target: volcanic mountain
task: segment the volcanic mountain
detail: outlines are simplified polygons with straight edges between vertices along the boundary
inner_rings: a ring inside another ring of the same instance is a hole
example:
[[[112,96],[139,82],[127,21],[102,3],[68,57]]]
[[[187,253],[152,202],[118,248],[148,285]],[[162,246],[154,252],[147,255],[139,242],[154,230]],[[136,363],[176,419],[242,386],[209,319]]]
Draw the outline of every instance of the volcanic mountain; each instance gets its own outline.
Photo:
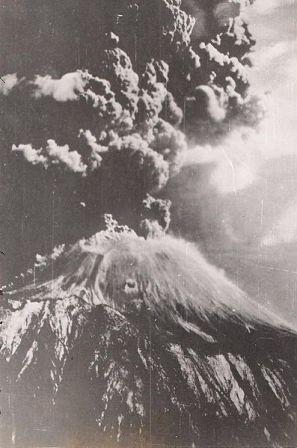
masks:
[[[297,334],[289,325],[256,303],[227,279],[222,272],[209,264],[192,244],[167,236],[157,239],[142,239],[127,228],[114,226],[108,230],[100,232],[89,239],[83,239],[70,248],[59,247],[49,258],[38,256],[31,283],[25,275],[26,286],[5,289],[2,299],[1,352],[1,446],[34,447],[56,446],[63,447],[149,447],[157,445],[161,447],[252,446],[290,446],[297,440],[296,420],[297,400],[296,358]]]

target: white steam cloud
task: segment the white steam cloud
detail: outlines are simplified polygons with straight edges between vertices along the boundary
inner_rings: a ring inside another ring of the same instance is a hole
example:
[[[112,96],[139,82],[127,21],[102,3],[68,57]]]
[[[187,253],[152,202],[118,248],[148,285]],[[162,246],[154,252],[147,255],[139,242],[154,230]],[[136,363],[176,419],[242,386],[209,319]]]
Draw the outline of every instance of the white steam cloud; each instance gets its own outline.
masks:
[[[53,139],[49,139],[45,148],[34,149],[31,144],[27,144],[13,145],[12,150],[22,154],[26,160],[34,165],[42,165],[46,170],[49,166],[56,165],[60,165],[71,171],[84,175],[86,174],[87,166],[83,164],[81,158],[80,154],[76,151],[71,151],[68,145],[59,146]]]
[[[15,86],[16,86],[22,81],[20,80],[19,80],[16,73],[12,74],[8,74],[3,76],[1,76],[2,81],[0,81],[0,94],[7,96]]]
[[[83,91],[83,89],[87,82],[87,80],[85,79],[82,71],[78,70],[78,71],[70,73],[65,74],[59,79],[54,79],[49,75],[43,76],[37,75],[32,83],[35,89],[34,94],[36,98],[47,96],[54,98],[57,102],[62,102],[78,100],[80,95]]]

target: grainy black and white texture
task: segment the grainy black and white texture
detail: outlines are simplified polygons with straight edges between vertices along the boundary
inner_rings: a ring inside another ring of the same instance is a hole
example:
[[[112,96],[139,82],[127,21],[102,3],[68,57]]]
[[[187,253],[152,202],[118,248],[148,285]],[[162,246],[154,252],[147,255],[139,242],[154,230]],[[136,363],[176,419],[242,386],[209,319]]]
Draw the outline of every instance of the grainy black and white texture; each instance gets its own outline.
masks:
[[[292,447],[297,445],[297,316],[296,311],[297,277],[297,139],[295,94],[297,61],[295,18],[297,7],[294,0],[13,0],[0,0],[0,143],[1,282],[0,331],[0,447],[118,448],[179,447]]]

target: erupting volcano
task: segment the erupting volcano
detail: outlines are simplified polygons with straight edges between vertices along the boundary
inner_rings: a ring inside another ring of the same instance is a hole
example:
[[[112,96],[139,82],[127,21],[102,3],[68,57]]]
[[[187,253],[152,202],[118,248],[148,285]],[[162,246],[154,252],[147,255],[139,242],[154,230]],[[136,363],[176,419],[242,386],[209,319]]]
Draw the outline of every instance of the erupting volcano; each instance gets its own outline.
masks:
[[[109,229],[79,242],[69,249],[61,247],[50,257],[39,258],[34,270],[34,284],[6,292],[1,336],[2,406],[6,429],[1,432],[3,446],[9,446],[12,439],[17,446],[32,446],[48,443],[69,447],[102,446],[146,447],[154,444],[195,446],[288,445],[296,436],[296,400],[297,394],[295,345],[297,336],[290,326],[252,300],[205,260],[193,245],[169,236],[145,240],[126,227],[121,227],[109,219]]]
[[[258,159],[254,146],[265,111],[263,97],[253,91],[249,81],[255,43],[243,12],[254,0],[59,0],[14,0],[2,8],[4,36],[19,57],[1,57],[5,62],[0,91],[2,116],[1,127],[1,220],[7,229],[5,267],[0,308],[0,410],[0,447],[28,448],[56,446],[60,448],[233,447],[253,446],[280,447],[297,444],[297,332],[288,322],[262,306],[228,279],[227,275],[209,262],[206,249],[202,255],[204,235],[215,242],[228,241],[230,252],[241,243],[220,198],[252,183],[254,176],[245,162],[247,148],[252,166]],[[211,222],[201,225],[210,202],[209,190],[216,201]],[[201,213],[191,213],[195,203],[201,203]],[[262,199],[261,226],[265,209]]]

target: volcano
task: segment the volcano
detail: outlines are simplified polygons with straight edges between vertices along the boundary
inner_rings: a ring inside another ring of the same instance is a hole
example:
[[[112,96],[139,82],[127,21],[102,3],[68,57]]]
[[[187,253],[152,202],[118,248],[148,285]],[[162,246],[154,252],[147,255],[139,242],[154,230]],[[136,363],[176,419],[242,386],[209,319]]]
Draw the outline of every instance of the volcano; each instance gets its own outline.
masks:
[[[25,286],[6,288],[2,299],[1,352],[1,446],[34,447],[40,446],[77,447],[145,447],[268,446],[275,447],[292,445],[297,440],[296,419],[297,401],[296,360],[297,335],[290,325],[259,305],[228,280],[223,273],[208,263],[194,245],[170,236],[145,240],[125,227],[114,226],[87,239],[83,239],[70,248],[60,247],[49,257],[39,257],[34,267],[24,278]]]

